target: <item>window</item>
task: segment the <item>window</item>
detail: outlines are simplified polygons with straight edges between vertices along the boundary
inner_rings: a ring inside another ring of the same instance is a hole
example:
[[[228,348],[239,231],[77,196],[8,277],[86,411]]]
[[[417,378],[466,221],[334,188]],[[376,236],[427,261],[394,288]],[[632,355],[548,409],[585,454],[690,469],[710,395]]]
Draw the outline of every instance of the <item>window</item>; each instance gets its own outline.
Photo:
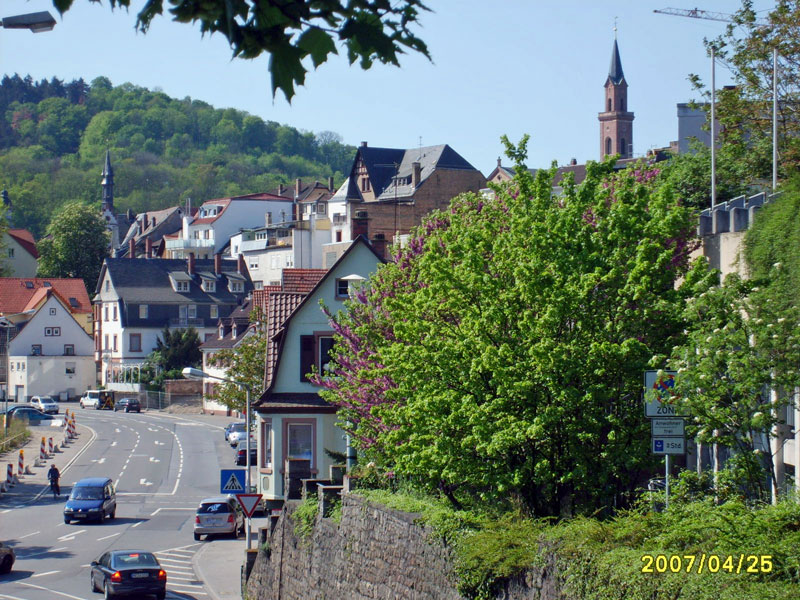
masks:
[[[198,239],[200,238],[200,234],[199,230],[195,230],[194,232],[193,230],[193,237],[194,239]]]
[[[311,419],[284,420],[285,432],[284,438],[285,442],[285,458],[290,458],[309,459],[311,462],[311,468],[315,469],[315,421]]]
[[[107,279],[105,282],[105,290],[107,293],[110,289],[110,280]]]
[[[118,351],[118,337],[115,333],[113,336],[113,351],[116,352]]]
[[[203,280],[202,287],[205,292],[214,293],[216,290],[216,282],[211,280]]]
[[[218,330],[218,338],[221,339],[224,337],[224,327],[221,323]]]
[[[109,310],[108,306],[105,306],[104,309],[104,321],[108,322],[109,320]]]
[[[306,375],[312,371],[313,366],[318,373],[324,373],[331,357],[331,352],[334,344],[333,337],[330,333],[325,332],[312,335],[304,335],[300,336],[300,380],[303,382],[308,382]]]
[[[36,356],[40,356],[42,353],[42,345],[40,344],[35,344],[31,346],[31,355]]]
[[[179,317],[182,321],[183,320],[187,319],[187,305],[180,305],[179,308]]]
[[[142,348],[141,343],[141,334],[130,334],[129,343],[129,347],[131,352],[141,352]]]
[[[243,284],[244,283],[231,280],[229,280],[229,291],[233,293],[241,293],[243,290]]]
[[[49,310],[49,314],[54,317],[57,313],[57,309],[55,307],[51,307]]]
[[[611,112],[612,110],[612,102],[611,98],[608,98],[607,103],[607,112]]]
[[[148,317],[148,309],[149,311],[148,305],[144,304],[140,305],[139,306],[139,318],[142,319],[147,319]]]
[[[49,337],[52,336],[60,336],[61,332],[60,331],[60,327],[47,327],[45,328],[44,329],[44,335]]]
[[[347,297],[348,295],[349,281],[345,279],[337,279],[335,283],[336,283],[336,296],[339,298]]]
[[[176,291],[181,292],[188,292],[189,290],[189,282],[187,281],[177,281],[176,284]]]
[[[261,468],[272,469],[272,444],[271,435],[272,431],[271,424],[271,419],[266,419],[262,422],[261,429],[261,442],[259,462]]]
[[[612,142],[610,137],[608,137],[607,139],[606,137],[606,142],[605,147],[606,145],[605,154],[607,155],[611,155],[612,153]]]
[[[316,210],[317,214],[326,214],[327,208],[327,203],[325,202],[318,202],[317,205]]]
[[[104,336],[104,349],[107,350],[109,349],[109,336],[110,335],[106,334]]]
[[[64,347],[64,355],[67,356],[73,356],[75,355],[75,351],[74,346],[73,344],[65,344]]]
[[[249,257],[248,265],[249,269],[258,269],[259,265],[259,260],[257,256],[251,256],[253,257]]]
[[[116,321],[118,320],[118,309],[117,305],[114,305],[113,308],[113,320]]]
[[[259,290],[263,289],[263,281],[260,280],[252,282],[254,283],[254,289]]]
[[[74,375],[76,372],[76,363],[74,362],[66,362],[65,365],[65,374],[70,375]]]
[[[335,236],[336,236],[335,239],[336,242],[341,242],[342,240],[342,231],[336,231]]]
[[[210,318],[213,319],[217,319],[218,317],[218,306],[214,304],[210,305]]]
[[[14,248],[8,248],[8,258],[14,258]]]
[[[329,363],[330,363],[332,355],[332,351],[334,344],[334,340],[332,336],[324,336],[317,339],[317,363],[319,371],[324,374],[328,372]]]
[[[620,155],[624,157],[628,155],[627,154],[626,142],[625,138],[622,138],[620,142],[620,147],[619,151]]]
[[[188,305],[188,318],[191,319],[196,319],[197,317],[197,306],[192,304],[193,305]]]

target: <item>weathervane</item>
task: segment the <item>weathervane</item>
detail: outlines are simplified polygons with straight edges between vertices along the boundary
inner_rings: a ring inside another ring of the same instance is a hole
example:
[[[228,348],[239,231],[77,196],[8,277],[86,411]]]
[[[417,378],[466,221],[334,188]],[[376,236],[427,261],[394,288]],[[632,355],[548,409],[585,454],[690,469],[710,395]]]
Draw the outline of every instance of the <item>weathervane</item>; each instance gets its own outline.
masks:
[[[613,28],[615,40],[617,39],[617,18],[615,15],[614,20],[614,26]]]

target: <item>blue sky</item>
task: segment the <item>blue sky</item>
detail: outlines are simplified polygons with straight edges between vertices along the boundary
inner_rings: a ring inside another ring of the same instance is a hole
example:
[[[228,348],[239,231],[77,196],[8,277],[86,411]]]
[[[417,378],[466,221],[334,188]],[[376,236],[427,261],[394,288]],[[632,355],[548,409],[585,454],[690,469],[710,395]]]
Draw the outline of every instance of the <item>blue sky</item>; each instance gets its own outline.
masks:
[[[266,56],[251,61],[233,60],[223,37],[201,38],[198,27],[157,18],[147,35],[134,32],[135,12],[111,11],[106,0],[100,5],[80,0],[61,19],[48,0],[1,0],[0,17],[49,9],[59,21],[53,32],[38,34],[0,29],[0,72],[65,79],[107,77],[116,85],[128,82],[153,89],[158,87],[173,97],[201,99],[219,108],[232,107],[307,131],[337,131],[346,143],[405,148],[446,142],[487,175],[503,152],[499,137],[505,133],[514,141],[530,133],[528,166],[537,167],[598,158],[600,147],[597,114],[603,107],[603,87],[610,63],[615,16],[623,68],[629,85],[628,106],[635,114],[633,142],[636,156],[677,139],[676,104],[697,98],[686,77],[692,72],[710,80],[710,64],[701,41],[723,33],[726,23],[653,14],[653,8],[695,8],[681,0],[428,0],[433,13],[423,13],[418,34],[428,43],[434,62],[415,55],[404,56],[401,69],[379,65],[368,71],[348,66],[345,57],[337,57],[310,73],[290,106],[281,95],[272,101]],[[738,0],[704,0],[701,9],[732,14],[739,6]],[[718,87],[729,82],[724,66],[717,66]],[[768,11],[775,2],[755,0],[756,10]]]

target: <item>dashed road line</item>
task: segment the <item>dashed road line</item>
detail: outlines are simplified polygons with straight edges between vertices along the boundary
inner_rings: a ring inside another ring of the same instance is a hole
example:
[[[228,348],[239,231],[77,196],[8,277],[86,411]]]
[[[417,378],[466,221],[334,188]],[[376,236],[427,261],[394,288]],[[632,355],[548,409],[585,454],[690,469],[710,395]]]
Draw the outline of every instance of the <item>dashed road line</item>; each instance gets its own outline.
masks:
[[[53,570],[55,571],[50,571],[41,573],[37,573],[30,576],[33,578],[37,577],[41,577],[58,573],[62,572],[59,570]]]
[[[97,541],[102,541],[116,536],[121,535],[121,532],[117,532],[110,535],[99,538],[97,538]]]

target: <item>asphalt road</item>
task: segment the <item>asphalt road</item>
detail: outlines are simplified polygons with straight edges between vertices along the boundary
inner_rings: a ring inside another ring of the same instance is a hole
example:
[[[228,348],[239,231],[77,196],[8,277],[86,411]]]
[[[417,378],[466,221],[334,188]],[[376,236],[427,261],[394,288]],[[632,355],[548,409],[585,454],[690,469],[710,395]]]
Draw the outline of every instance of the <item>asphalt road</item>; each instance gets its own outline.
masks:
[[[206,542],[194,542],[192,532],[194,510],[201,499],[218,494],[220,468],[233,468],[233,452],[225,441],[219,425],[198,419],[158,413],[131,414],[78,409],[78,421],[90,429],[90,443],[67,465],[57,464],[62,470],[62,499],[56,500],[48,493],[33,495],[26,500],[18,498],[0,504],[0,538],[14,547],[18,559],[11,574],[0,576],[0,600],[53,600],[59,598],[78,600],[100,598],[89,588],[89,563],[109,549],[140,549],[154,552],[168,574],[167,598],[204,600],[212,597],[192,569],[192,558]],[[63,522],[63,505],[73,483],[89,476],[107,476],[115,480],[117,492],[116,518],[102,523],[73,522],[68,525]]]

